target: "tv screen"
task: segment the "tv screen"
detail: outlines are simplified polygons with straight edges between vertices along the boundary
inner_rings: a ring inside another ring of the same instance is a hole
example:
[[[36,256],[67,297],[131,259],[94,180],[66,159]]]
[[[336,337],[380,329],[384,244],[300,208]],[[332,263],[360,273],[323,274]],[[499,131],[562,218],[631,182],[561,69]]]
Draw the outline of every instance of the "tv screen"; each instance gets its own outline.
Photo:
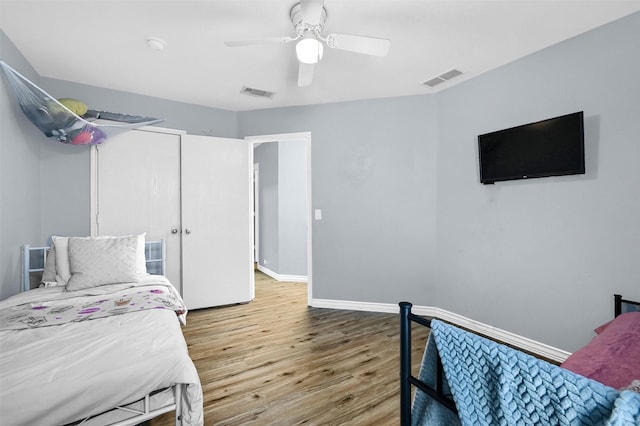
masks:
[[[480,167],[480,179],[482,184],[490,184],[500,181],[586,173],[585,171],[583,111],[485,134],[478,136],[478,140]]]

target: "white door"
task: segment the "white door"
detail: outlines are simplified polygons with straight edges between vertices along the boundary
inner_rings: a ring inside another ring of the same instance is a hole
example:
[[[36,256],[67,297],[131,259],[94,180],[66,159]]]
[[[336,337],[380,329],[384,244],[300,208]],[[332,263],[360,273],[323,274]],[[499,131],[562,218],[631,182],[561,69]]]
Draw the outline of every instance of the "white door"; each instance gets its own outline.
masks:
[[[250,142],[243,140],[190,135],[183,135],[182,140],[182,214],[183,234],[182,238],[183,282],[183,297],[188,310],[251,301],[254,297],[254,283],[252,241],[253,236],[252,175],[252,155]]]
[[[151,131],[132,130],[107,140],[104,144],[97,147],[94,175],[96,179],[94,191],[97,235],[122,235],[146,233],[147,241],[165,239],[167,244],[166,276],[180,291],[181,281],[181,250],[180,233],[181,223],[180,200],[180,134]]]

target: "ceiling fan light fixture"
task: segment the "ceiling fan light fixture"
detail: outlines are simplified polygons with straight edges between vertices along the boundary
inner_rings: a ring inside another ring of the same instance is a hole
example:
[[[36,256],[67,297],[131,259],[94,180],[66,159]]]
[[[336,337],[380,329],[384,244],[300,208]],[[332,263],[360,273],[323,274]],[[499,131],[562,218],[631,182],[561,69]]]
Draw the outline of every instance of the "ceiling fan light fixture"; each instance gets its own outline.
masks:
[[[318,40],[314,38],[304,38],[297,42],[296,47],[296,54],[299,61],[306,64],[314,64],[321,60],[323,55],[323,47],[322,43]]]

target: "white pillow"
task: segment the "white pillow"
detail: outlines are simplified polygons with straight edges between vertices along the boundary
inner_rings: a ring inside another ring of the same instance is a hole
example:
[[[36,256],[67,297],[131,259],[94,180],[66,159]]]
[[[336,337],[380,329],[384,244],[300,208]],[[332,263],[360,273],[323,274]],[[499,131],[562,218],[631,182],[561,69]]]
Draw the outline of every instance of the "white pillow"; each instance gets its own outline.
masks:
[[[119,237],[70,237],[68,243],[69,261],[71,276],[67,284],[67,290],[72,291],[109,284],[131,282],[138,282],[140,278],[138,257],[139,259],[139,235]]]
[[[68,237],[52,236],[53,246],[55,247],[56,279],[58,285],[65,286],[71,276],[68,252]]]
[[[66,286],[71,276],[68,247],[68,243],[69,237],[56,236],[52,236],[52,243],[51,254],[55,254],[54,258],[55,264],[55,280],[59,286]],[[146,267],[145,244],[146,233],[137,236],[138,240],[137,244],[136,261],[136,265],[137,273],[141,276],[148,275]],[[115,238],[110,236],[87,237],[90,238],[99,239],[103,239]],[[45,282],[45,286],[54,286],[53,282],[47,285]]]

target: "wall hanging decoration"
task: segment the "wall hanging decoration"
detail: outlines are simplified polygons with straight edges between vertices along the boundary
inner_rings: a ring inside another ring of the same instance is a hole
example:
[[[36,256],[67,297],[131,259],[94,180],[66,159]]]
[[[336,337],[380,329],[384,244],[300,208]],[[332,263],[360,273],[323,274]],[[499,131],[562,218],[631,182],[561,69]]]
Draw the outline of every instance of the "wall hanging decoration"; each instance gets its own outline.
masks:
[[[3,61],[0,61],[0,66],[7,81],[12,89],[23,112],[33,124],[41,130],[47,137],[55,139],[61,142],[77,145],[100,144],[108,137],[126,131],[164,121],[164,119],[136,116],[99,111],[89,109],[82,101],[67,98],[61,99],[56,99],[15,70]]]

